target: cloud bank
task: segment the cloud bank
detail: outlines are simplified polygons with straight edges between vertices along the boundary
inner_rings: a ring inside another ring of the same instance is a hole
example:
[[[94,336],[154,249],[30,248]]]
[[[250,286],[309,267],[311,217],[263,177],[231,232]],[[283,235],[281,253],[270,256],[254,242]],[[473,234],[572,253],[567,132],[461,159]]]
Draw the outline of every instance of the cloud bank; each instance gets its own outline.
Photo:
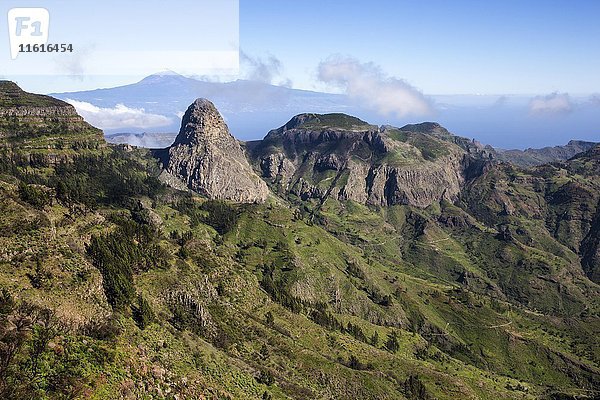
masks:
[[[530,101],[529,110],[531,114],[545,114],[554,115],[567,114],[573,111],[573,105],[569,95],[566,93],[559,93],[555,92],[548,95],[535,97]]]
[[[156,114],[146,113],[143,108],[132,108],[128,107],[123,104],[118,104],[113,108],[104,108],[98,107],[90,103],[69,99],[64,100],[74,106],[79,114],[82,115],[87,122],[101,129],[114,129],[137,128],[146,129],[166,126],[171,124],[172,120],[165,116]]]
[[[404,81],[396,78],[387,76],[380,68],[372,63],[360,63],[357,59],[350,58],[334,57],[320,63],[318,67],[318,79],[323,82],[343,89],[348,96],[360,102],[364,106],[374,110],[384,116],[394,115],[398,117],[403,117],[409,115],[424,115],[432,113],[432,104],[421,92]]]

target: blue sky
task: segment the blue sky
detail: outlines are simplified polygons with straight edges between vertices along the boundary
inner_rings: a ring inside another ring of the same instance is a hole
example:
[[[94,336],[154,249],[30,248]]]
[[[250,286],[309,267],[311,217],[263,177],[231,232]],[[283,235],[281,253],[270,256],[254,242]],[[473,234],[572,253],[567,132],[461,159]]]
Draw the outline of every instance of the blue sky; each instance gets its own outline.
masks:
[[[362,63],[372,63],[389,76],[401,79],[427,94],[545,94],[564,91],[572,95],[600,93],[600,22],[600,1],[456,1],[387,1],[321,1],[239,0],[239,43],[244,53],[260,60],[274,59],[279,61],[275,83],[283,82],[302,89],[335,90],[318,79],[317,70],[319,63],[334,55],[349,56]],[[218,35],[207,41],[207,32],[218,32],[223,17],[204,15],[199,2],[190,0],[169,2],[132,0],[127,2],[106,0],[101,8],[91,1],[39,0],[4,0],[2,6],[47,6],[52,13],[54,37],[82,39],[94,35],[118,47],[130,43],[143,43],[138,33],[165,32],[182,39],[170,45],[160,40],[161,35],[151,34],[144,47],[181,49],[196,41],[212,42],[223,48]],[[117,85],[138,80],[140,76],[85,77],[48,80],[34,77],[20,77],[20,81],[33,90],[49,92]],[[115,28],[123,15],[134,15],[131,34]],[[241,74],[222,76],[221,80],[247,76],[243,62]],[[160,6],[148,7],[152,3]]]
[[[0,74],[19,77],[19,81],[30,83],[37,90],[55,91],[97,87],[100,82],[106,86],[132,81],[164,69],[174,69],[183,74],[214,71],[217,64],[221,70],[238,70],[239,46],[239,2],[235,0],[190,0],[171,2],[156,0],[132,0],[124,1],[108,0],[100,2],[88,0],[79,1],[59,0],[2,0],[0,4],[0,15],[5,15],[9,9],[26,14],[30,8],[46,8],[50,14],[49,26],[41,29],[47,34],[47,44],[71,44],[74,51],[65,53],[22,53],[13,61],[8,56],[9,36],[6,27],[6,17],[0,18],[0,27],[4,35],[0,35]],[[29,32],[25,31],[22,38],[31,38]],[[13,31],[12,43],[19,43]],[[31,19],[24,27],[33,27]],[[71,75],[62,79],[56,77],[61,75]]]
[[[294,2],[271,0],[254,1],[242,0],[240,4],[241,46],[248,54],[261,55],[269,53],[277,57],[295,87],[315,87],[314,70],[318,63],[332,54],[349,55],[362,61],[375,63],[390,75],[401,78],[428,94],[539,94],[557,91],[585,94],[600,91],[600,1],[396,1],[304,1]]]

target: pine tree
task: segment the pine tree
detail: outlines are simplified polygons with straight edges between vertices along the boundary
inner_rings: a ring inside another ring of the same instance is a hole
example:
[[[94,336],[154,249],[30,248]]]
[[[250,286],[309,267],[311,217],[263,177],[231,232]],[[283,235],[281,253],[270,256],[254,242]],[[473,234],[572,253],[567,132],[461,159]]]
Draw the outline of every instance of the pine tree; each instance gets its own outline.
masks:
[[[396,332],[392,330],[392,332],[388,334],[387,339],[385,346],[388,351],[393,353],[397,352],[399,348],[399,344]]]
[[[375,331],[371,337],[370,339],[370,343],[372,346],[377,347],[379,342],[379,336],[377,331]]]
[[[148,325],[152,323],[155,317],[154,313],[148,301],[140,293],[138,296],[138,306],[133,309],[133,316],[136,323],[141,330],[145,329]]]

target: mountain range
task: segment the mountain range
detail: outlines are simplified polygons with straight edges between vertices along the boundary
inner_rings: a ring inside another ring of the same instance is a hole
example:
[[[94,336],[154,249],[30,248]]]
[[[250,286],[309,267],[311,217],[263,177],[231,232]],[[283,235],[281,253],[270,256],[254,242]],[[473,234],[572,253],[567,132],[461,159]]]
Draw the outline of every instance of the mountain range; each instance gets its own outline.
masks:
[[[118,103],[134,109],[142,109],[147,113],[169,117],[169,123],[149,131],[172,132],[177,131],[182,113],[192,101],[199,97],[210,98],[226,116],[228,124],[240,138],[256,137],[263,134],[266,126],[272,126],[280,120],[309,109],[320,112],[336,109],[345,110],[350,108],[350,101],[345,96],[286,88],[253,81],[239,80],[227,83],[203,81],[174,74],[158,74],[149,76],[134,84],[119,87],[72,93],[52,94],[57,98],[86,102],[102,108],[114,108]],[[107,133],[118,133],[127,132],[127,127],[111,129]],[[138,126],[134,133],[142,133],[145,129]]]
[[[525,168],[501,159],[501,153],[474,140],[454,135],[438,123],[375,125],[345,113],[299,113],[260,140],[240,142],[231,133],[217,106],[207,99],[190,100],[172,145],[153,150],[105,143],[102,132],[86,123],[69,103],[24,92],[11,82],[0,82],[0,395],[4,398],[28,398],[437,399],[592,399],[600,396],[600,315],[600,145],[571,143],[568,151],[584,150],[570,157],[564,150],[552,155],[552,162]]]
[[[571,140],[566,145],[540,148],[539,149],[529,148],[525,150],[510,150],[496,149],[497,157],[502,160],[516,164],[523,167],[527,167],[539,165],[561,160],[565,161],[594,147],[598,143],[576,140]]]
[[[570,97],[570,112],[546,113],[530,109],[535,95],[438,95],[426,96],[432,108],[427,115],[403,115],[387,114],[352,96],[295,89],[256,81],[240,80],[229,82],[214,82],[186,77],[171,73],[166,74],[158,73],[135,83],[119,87],[67,93],[56,93],[52,96],[74,103],[88,121],[104,129],[106,134],[123,134],[135,144],[145,144],[151,147],[161,147],[168,144],[160,137],[155,141],[154,133],[171,133],[171,139],[175,138],[180,119],[187,107],[197,98],[209,98],[218,107],[230,128],[238,139],[251,140],[261,139],[268,130],[288,120],[291,116],[307,112],[320,113],[338,112],[353,115],[372,123],[400,126],[412,123],[417,119],[435,120],[455,133],[501,148],[520,148],[562,145],[572,139],[593,142],[598,140],[598,104],[586,97]],[[141,139],[134,135],[146,133]]]

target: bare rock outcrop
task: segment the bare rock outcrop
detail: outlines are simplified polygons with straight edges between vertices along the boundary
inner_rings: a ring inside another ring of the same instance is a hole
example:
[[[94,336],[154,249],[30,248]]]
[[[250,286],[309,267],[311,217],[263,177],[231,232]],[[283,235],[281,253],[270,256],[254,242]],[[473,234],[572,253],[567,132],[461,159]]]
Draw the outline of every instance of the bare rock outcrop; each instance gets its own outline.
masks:
[[[283,195],[290,193],[302,199],[322,199],[326,197],[380,206],[403,204],[419,207],[426,207],[441,200],[456,201],[468,175],[469,160],[479,155],[466,152],[464,147],[456,143],[456,138],[437,124],[429,123],[408,126],[407,128],[377,127],[355,118],[341,114],[302,114],[293,118],[281,128],[273,130],[259,143],[252,146],[251,156],[257,170],[276,192]]]
[[[266,184],[255,174],[247,160],[240,144],[230,133],[228,128],[223,119],[213,104],[205,99],[197,99],[187,110],[183,118],[180,131],[173,144],[166,151],[163,162],[166,171],[172,176],[184,182],[187,187],[196,192],[213,199],[223,199],[245,203],[261,202],[265,201],[269,193]]]
[[[368,195],[367,203],[382,206],[401,204],[406,204],[424,208],[435,202],[445,200],[453,202],[457,198],[464,180],[462,171],[461,158],[455,154],[440,158],[434,162],[426,161],[420,164],[403,167],[382,165],[371,168],[366,178]]]

